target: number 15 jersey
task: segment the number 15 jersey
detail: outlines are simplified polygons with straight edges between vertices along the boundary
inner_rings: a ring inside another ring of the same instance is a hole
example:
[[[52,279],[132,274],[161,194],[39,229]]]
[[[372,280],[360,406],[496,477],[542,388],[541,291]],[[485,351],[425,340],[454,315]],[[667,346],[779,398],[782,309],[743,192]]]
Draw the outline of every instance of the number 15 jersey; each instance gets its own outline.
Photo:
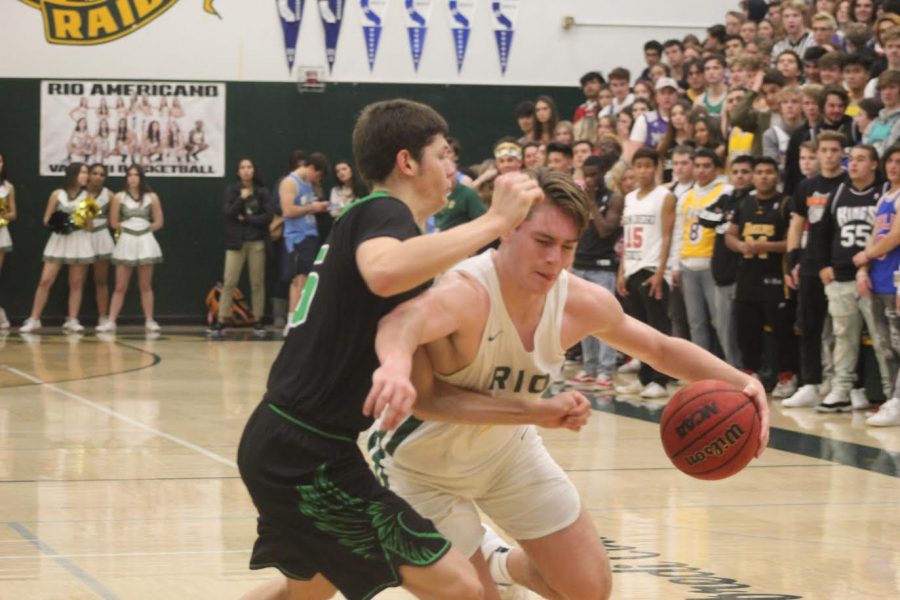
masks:
[[[643,197],[639,197],[639,189],[626,195],[622,222],[623,222],[625,244],[624,257],[624,274],[626,278],[642,270],[656,271],[660,263],[660,257],[662,250],[662,211],[667,196],[672,192],[662,185]]]

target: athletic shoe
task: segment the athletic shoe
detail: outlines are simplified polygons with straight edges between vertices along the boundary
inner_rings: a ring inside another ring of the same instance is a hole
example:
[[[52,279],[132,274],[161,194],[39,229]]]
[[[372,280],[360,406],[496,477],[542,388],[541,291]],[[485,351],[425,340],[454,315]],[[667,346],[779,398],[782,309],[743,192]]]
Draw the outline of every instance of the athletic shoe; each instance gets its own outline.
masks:
[[[852,390],[849,394],[852,408],[855,411],[866,410],[872,407],[872,405],[868,399],[864,388],[857,388]]]
[[[207,333],[213,337],[224,337],[224,325],[217,320],[210,325],[207,329]]]
[[[111,333],[115,331],[117,326],[115,321],[107,318],[104,322],[100,324],[96,327],[95,331],[99,333]]]
[[[866,424],[870,426],[882,427],[893,426],[900,426],[900,398],[892,398],[880,406],[877,412],[866,419]]]
[[[809,407],[816,406],[819,402],[819,396],[816,389],[816,385],[812,384],[808,384],[800,387],[790,398],[782,400],[782,406],[786,408]]]
[[[110,319],[106,316],[100,316],[98,319],[97,327],[101,326],[107,323]]]
[[[7,317],[6,311],[0,306],[0,330],[8,330],[10,327],[10,323]]]
[[[631,383],[624,385],[619,386],[615,386],[616,393],[626,395],[639,395],[644,391],[644,387],[639,380],[635,379]]]
[[[29,333],[42,328],[41,320],[37,319],[27,318],[23,324],[19,329],[19,333]]]
[[[637,373],[640,369],[642,363],[638,360],[633,358],[622,364],[617,370],[617,373],[622,374],[626,374]]]
[[[648,399],[657,399],[664,398],[669,396],[668,392],[664,386],[656,382],[650,382],[640,393],[640,397]]]
[[[267,333],[265,328],[263,324],[258,321],[253,326],[254,331],[254,335],[260,337],[264,337]]]
[[[774,398],[789,398],[798,390],[798,381],[797,376],[789,372],[783,372],[778,375],[778,382],[770,395]]]
[[[85,328],[80,323],[77,318],[68,318],[64,323],[62,327],[64,331],[74,333],[79,333],[83,332]]]
[[[599,375],[592,381],[591,386],[593,389],[604,390],[609,390],[613,388],[614,383],[611,377],[607,375]]]
[[[852,408],[851,402],[848,393],[836,390],[832,390],[822,401],[816,408],[816,412],[827,413],[835,413],[850,412]]]
[[[157,333],[161,331],[161,327],[156,321],[152,319],[145,320],[145,331],[152,333]]]
[[[580,370],[578,374],[571,377],[564,381],[569,385],[576,386],[580,386],[594,383],[595,375],[590,374],[583,370]]]

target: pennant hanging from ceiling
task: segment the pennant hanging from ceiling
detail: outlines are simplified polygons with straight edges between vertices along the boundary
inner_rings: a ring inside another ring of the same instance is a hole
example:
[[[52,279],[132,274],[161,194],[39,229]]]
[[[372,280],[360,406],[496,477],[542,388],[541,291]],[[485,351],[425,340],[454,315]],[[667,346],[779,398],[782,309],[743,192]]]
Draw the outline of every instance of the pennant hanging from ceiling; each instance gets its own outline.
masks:
[[[333,69],[336,57],[336,49],[345,7],[345,0],[318,0],[318,6],[325,33],[326,57],[330,73]]]
[[[492,1],[492,13],[493,23],[500,61],[501,71],[504,75],[507,69],[515,25],[519,4],[519,0],[502,0],[500,1]]]
[[[285,49],[285,53],[289,71],[291,72],[295,60],[296,52],[296,45],[300,27],[305,0],[276,0],[276,4],[283,33]]]
[[[424,45],[428,22],[430,18],[432,9],[432,0],[404,0],[407,17],[407,26],[412,56],[415,70],[417,71],[418,69]]]
[[[363,30],[369,67],[371,72],[374,66],[381,35],[383,24],[387,10],[388,0],[360,0],[360,4],[362,11]]]
[[[468,43],[475,9],[475,0],[449,0],[448,5],[451,21],[451,27],[455,49],[455,54],[458,72],[461,72],[466,53]]]

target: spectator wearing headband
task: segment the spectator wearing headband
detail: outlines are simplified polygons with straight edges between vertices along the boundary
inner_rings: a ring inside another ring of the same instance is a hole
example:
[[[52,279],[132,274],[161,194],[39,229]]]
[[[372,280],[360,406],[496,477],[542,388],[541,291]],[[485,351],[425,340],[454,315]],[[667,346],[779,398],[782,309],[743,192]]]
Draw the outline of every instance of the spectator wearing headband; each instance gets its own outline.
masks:
[[[523,150],[521,145],[512,137],[505,137],[498,141],[495,145],[493,153],[494,157],[494,167],[485,169],[473,183],[471,187],[478,189],[481,185],[492,181],[496,176],[511,172],[515,172],[521,170],[523,166]]]

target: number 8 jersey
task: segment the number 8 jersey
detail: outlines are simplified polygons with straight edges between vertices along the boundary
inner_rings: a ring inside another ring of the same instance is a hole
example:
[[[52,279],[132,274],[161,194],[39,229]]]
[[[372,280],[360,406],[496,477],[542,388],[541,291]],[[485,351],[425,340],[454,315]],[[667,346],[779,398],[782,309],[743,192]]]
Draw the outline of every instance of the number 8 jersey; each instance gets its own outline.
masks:
[[[623,222],[625,246],[624,253],[624,274],[626,278],[642,270],[656,271],[659,265],[662,248],[662,211],[667,196],[672,192],[664,186],[659,186],[644,197],[639,197],[639,190],[633,191],[626,196],[622,222]]]

